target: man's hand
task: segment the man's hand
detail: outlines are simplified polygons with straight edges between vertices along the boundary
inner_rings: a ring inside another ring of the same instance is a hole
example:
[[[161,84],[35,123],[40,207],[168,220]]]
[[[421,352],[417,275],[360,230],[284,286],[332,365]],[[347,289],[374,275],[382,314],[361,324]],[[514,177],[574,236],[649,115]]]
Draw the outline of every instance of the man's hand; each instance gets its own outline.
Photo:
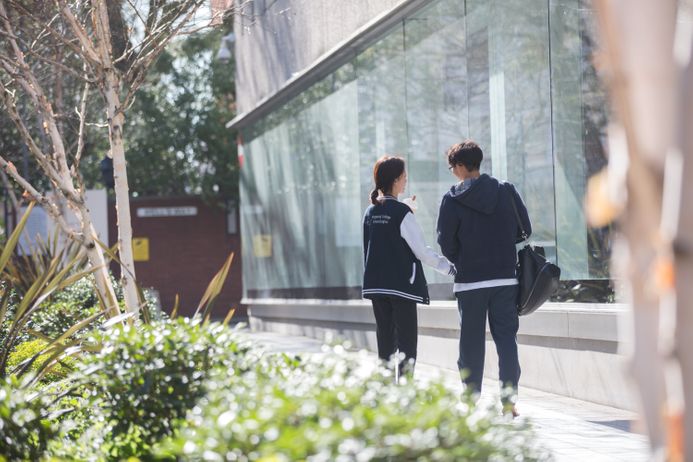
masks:
[[[449,270],[448,275],[455,276],[456,276],[457,272],[455,265],[451,263],[450,265],[450,269]]]

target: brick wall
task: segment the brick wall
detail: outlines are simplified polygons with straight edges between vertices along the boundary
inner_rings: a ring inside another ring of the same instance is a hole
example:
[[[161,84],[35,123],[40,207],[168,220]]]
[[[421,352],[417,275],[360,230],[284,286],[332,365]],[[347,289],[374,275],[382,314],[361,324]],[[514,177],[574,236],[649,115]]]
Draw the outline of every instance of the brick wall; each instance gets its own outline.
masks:
[[[155,288],[159,292],[163,309],[168,312],[173,308],[176,294],[180,296],[180,314],[192,315],[209,282],[220,268],[231,251],[235,253],[234,260],[222,293],[215,304],[214,316],[223,318],[232,306],[238,307],[234,319],[244,318],[246,314],[244,307],[239,306],[242,295],[242,276],[240,246],[240,234],[227,234],[227,215],[225,210],[207,205],[198,198],[131,198],[131,213],[134,238],[149,238],[149,261],[136,261],[135,266],[137,278],[142,286]],[[197,207],[197,215],[191,216],[137,217],[137,209],[144,208]],[[109,204],[109,238],[111,247],[117,239],[116,220],[114,202]],[[114,274],[119,274],[118,269],[113,265]]]

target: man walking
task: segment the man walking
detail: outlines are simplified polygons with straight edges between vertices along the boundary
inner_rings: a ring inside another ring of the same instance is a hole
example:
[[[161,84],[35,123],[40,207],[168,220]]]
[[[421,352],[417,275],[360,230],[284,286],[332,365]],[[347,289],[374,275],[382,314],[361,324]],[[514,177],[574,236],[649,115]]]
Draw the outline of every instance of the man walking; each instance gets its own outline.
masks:
[[[437,224],[438,242],[443,253],[457,268],[454,287],[460,315],[460,334],[458,366],[468,392],[481,393],[485,354],[485,329],[487,316],[499,359],[499,378],[502,387],[510,387],[511,393],[502,397],[505,412],[518,415],[514,406],[520,373],[516,336],[519,326],[517,307],[518,283],[516,272],[516,243],[522,241],[520,228],[511,200],[515,202],[524,229],[531,235],[531,226],[526,207],[512,184],[500,181],[479,171],[483,155],[481,148],[473,141],[467,140],[449,147],[447,154],[449,168],[460,181],[445,194],[442,200]]]

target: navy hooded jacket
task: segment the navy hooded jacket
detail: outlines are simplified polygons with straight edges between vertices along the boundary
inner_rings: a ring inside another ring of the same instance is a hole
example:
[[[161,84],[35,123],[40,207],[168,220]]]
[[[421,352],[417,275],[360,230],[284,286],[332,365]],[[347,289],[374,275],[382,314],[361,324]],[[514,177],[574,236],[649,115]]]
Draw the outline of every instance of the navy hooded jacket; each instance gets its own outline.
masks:
[[[483,174],[467,189],[462,192],[459,184],[454,186],[443,197],[439,213],[437,228],[438,240],[442,253],[457,267],[456,283],[467,283],[499,279],[515,278],[517,257],[516,244],[522,241],[521,232],[511,201],[515,201],[522,224],[528,236],[532,233],[531,225],[526,208],[519,194],[511,183],[501,182],[487,174]]]

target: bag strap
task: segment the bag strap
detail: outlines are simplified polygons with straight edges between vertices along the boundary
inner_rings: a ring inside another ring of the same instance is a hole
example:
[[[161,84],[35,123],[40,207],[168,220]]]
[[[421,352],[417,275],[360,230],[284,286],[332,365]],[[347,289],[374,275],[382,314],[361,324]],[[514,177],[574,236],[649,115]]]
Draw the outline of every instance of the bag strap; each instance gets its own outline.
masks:
[[[515,200],[514,195],[511,190],[509,190],[511,202],[517,221],[521,231],[521,236],[525,242],[528,238],[528,236],[522,224],[522,221],[518,212]],[[508,185],[508,189],[509,189],[513,186],[509,182]]]

